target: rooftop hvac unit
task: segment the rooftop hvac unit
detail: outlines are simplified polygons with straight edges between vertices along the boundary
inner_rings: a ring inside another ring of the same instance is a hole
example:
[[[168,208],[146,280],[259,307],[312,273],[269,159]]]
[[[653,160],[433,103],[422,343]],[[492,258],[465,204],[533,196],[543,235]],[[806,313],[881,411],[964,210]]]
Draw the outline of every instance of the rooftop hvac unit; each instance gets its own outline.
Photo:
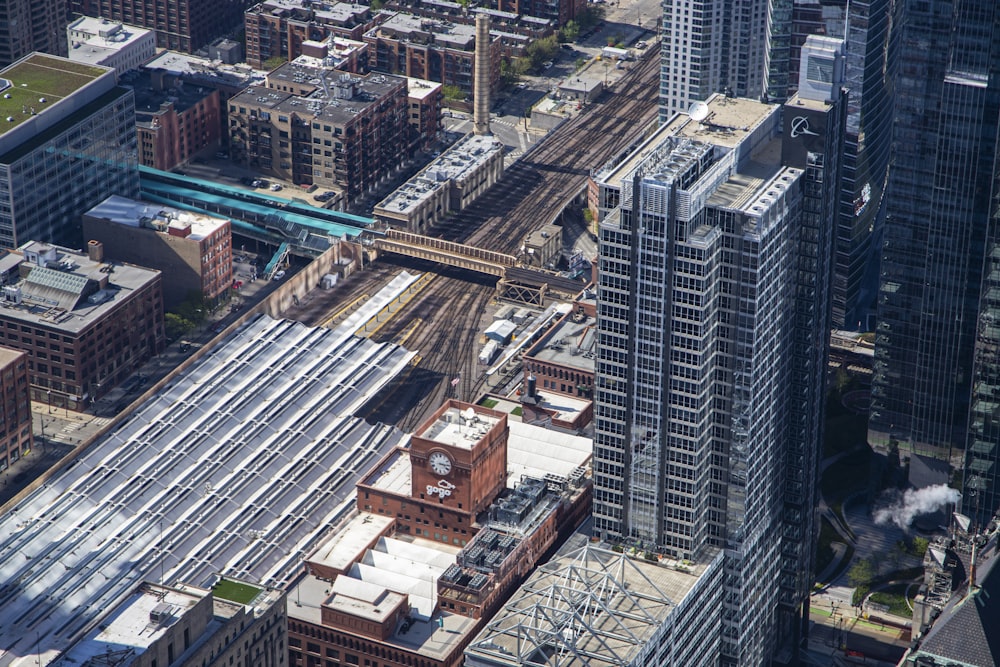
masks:
[[[173,614],[173,606],[167,603],[161,602],[154,606],[149,613],[150,623],[157,625],[161,625],[169,621]]]

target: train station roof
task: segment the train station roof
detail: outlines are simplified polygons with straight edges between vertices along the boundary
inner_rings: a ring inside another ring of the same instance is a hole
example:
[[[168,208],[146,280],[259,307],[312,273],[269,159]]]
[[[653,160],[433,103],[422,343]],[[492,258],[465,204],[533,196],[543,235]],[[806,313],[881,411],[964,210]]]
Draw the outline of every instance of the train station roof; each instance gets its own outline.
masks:
[[[220,574],[280,589],[300,571],[302,558],[324,540],[331,526],[353,508],[355,481],[382,455],[405,442],[408,436],[389,426],[370,424],[352,415],[407,366],[414,354],[392,344],[379,344],[345,333],[262,316],[252,321],[189,368],[0,519],[0,667],[49,664],[96,623],[105,610],[122,602],[144,579],[209,587]]]

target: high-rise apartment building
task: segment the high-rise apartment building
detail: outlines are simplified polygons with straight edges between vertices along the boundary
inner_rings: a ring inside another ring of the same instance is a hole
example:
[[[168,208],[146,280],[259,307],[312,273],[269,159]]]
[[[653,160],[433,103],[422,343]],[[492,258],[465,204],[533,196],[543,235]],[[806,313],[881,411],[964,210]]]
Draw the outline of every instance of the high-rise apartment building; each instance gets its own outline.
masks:
[[[997,430],[994,404],[997,379],[994,281],[998,175],[997,126],[1000,121],[1000,45],[994,36],[1000,28],[1000,6],[990,0],[905,2],[896,82],[892,169],[890,173],[878,305],[869,440],[876,448],[945,459],[960,468],[967,453],[965,511],[988,517],[997,507]]]
[[[887,0],[823,0],[773,0],[769,3],[737,2],[731,13],[726,2],[716,1],[664,3],[664,37],[661,58],[660,122],[717,92],[782,103],[796,93],[803,47],[809,35],[844,37],[846,47],[843,85],[850,90],[840,219],[837,223],[837,242],[833,292],[832,324],[837,328],[866,329],[873,312],[878,279],[878,247],[884,215],[884,197],[891,139],[892,13],[896,4]]]
[[[68,17],[69,2],[65,0],[0,0],[0,67],[8,65],[35,51],[65,56],[68,52],[65,37],[66,26],[69,22]]]
[[[0,71],[0,247],[16,247],[30,240],[58,243],[73,247],[83,246],[78,216],[112,194],[136,197],[140,186],[137,167],[134,95],[131,90],[117,86],[114,70],[101,66],[81,64],[62,58],[35,53]]]
[[[205,46],[214,39],[240,26],[246,4],[243,0],[70,0],[70,6],[75,13],[117,21],[155,31],[157,47],[191,53]]]
[[[767,47],[768,0],[664,0],[663,4],[660,85],[660,121],[664,122],[676,113],[686,111],[692,102],[705,100],[714,93],[723,92],[739,97],[758,98],[764,92],[765,62]]]
[[[717,665],[758,665],[791,659],[801,631],[802,608],[808,605],[814,526],[815,474],[820,437],[833,242],[846,105],[837,83],[843,55],[833,39],[815,47],[812,75],[803,77],[800,93],[783,107],[719,95],[670,121],[620,165],[597,178],[602,210],[611,210],[599,225],[598,349],[595,385],[595,533],[601,538],[703,563],[724,551],[728,593],[715,621],[721,638]]]

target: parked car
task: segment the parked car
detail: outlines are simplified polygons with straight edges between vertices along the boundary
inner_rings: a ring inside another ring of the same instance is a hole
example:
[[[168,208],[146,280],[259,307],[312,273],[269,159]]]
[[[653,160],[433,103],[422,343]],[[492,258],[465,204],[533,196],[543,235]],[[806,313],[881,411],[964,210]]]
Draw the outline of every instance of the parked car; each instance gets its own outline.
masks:
[[[285,276],[286,272],[283,270],[279,270],[279,271],[275,273],[272,279],[276,281],[280,280]]]
[[[551,69],[554,65],[555,64],[551,61],[545,61],[543,64],[543,68],[546,70]]]
[[[215,154],[216,159],[228,159],[228,155],[225,151],[220,151]]]
[[[282,186],[277,183],[275,183],[270,185],[270,190],[275,192],[280,191],[282,190]]]

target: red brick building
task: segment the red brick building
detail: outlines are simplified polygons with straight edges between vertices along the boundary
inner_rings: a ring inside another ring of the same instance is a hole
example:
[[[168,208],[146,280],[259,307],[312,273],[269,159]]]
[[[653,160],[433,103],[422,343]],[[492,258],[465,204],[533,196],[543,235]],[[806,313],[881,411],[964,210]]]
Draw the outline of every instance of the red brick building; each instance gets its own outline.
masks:
[[[402,165],[410,154],[407,86],[404,78],[371,73],[362,76],[294,62],[283,65],[268,75],[266,89],[251,88],[229,100],[229,114],[231,158],[239,164],[297,184],[337,188],[348,201],[355,199]]]
[[[153,30],[156,34],[157,47],[191,53],[238,26],[245,5],[241,2],[210,0],[138,0],[70,0],[69,7],[75,13],[104,18]]]
[[[164,317],[160,272],[123,263],[103,261],[101,245],[91,246],[89,254],[82,254],[62,247],[29,241],[15,251],[8,251],[0,260],[0,344],[27,353],[32,400],[72,409],[82,409],[121,382],[165,346]]]
[[[168,171],[190,160],[197,154],[209,148],[214,149],[220,145],[222,124],[220,118],[224,111],[219,90],[184,84],[176,77],[172,77],[162,72],[143,71],[130,75],[136,101],[136,121],[139,164]]]
[[[29,396],[28,361],[27,354],[22,351],[0,347],[0,416],[3,420],[0,424],[0,471],[6,470],[9,466],[18,460],[32,448],[32,417]]]
[[[358,485],[358,516],[306,559],[306,573],[288,594],[290,665],[296,667],[348,664],[388,667],[457,667],[463,661],[463,651],[481,626],[564,533],[571,531],[590,511],[590,485],[587,470],[591,445],[589,439],[555,434],[508,420],[507,414],[451,400],[445,404],[412,435],[409,448],[398,448],[382,459]]]
[[[197,293],[210,303],[221,298],[233,285],[232,258],[232,236],[230,220],[113,195],[83,215],[82,220],[84,235],[90,244],[103,244],[103,253],[107,258],[159,270],[164,276],[163,297],[165,308],[170,310]]]
[[[246,36],[246,59],[248,64],[259,69],[264,68],[264,63],[270,59],[280,58],[289,61],[303,54],[303,43],[324,41],[329,34],[353,40],[361,40],[362,35],[376,25],[383,15],[372,11],[367,5],[340,3],[314,5],[305,0],[266,0],[251,7],[244,13],[244,24]]]

